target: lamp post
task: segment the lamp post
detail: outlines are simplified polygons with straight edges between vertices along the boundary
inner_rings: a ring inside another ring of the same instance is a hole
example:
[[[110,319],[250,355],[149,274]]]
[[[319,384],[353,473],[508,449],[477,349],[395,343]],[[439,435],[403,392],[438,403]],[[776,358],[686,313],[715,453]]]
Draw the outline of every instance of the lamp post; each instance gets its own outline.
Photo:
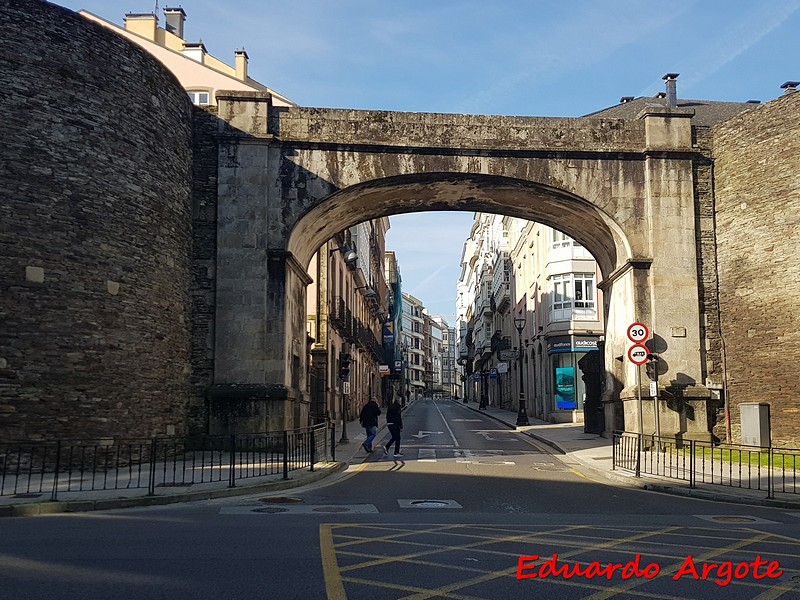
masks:
[[[467,360],[463,357],[459,357],[457,361],[458,365],[462,368],[457,372],[457,376],[459,376],[462,383],[461,393],[463,397],[462,399],[464,404],[468,404],[468,394],[466,372],[466,368],[465,368]]]
[[[407,378],[408,360],[408,345],[405,341],[401,347],[401,359],[402,363],[401,382],[401,406],[405,406],[407,398],[406,396],[409,390]]]
[[[516,426],[525,426],[530,425],[525,405],[525,396],[523,384],[523,364],[522,331],[525,326],[525,318],[521,316],[514,318],[515,329],[517,329],[519,338],[518,347],[519,351],[518,355],[519,385],[519,390],[518,413]]]

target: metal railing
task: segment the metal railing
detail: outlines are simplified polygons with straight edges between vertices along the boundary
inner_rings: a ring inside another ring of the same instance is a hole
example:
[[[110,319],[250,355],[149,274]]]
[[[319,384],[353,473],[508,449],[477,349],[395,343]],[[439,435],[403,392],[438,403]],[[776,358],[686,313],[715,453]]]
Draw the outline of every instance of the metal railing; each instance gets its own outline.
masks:
[[[776,493],[800,494],[800,449],[781,448],[723,444],[719,445],[707,442],[616,431],[613,435],[612,454],[613,467],[633,472],[637,477],[643,474],[684,481],[693,489],[699,484],[718,485],[727,487],[762,491],[766,493],[768,498],[774,498]]]
[[[108,439],[89,441],[60,440],[51,442],[26,442],[0,443],[0,496],[25,496],[49,494],[52,500],[58,499],[59,493],[89,491],[146,489],[148,495],[155,495],[156,488],[189,486],[208,483],[222,483],[234,488],[239,480],[278,475],[287,480],[291,471],[307,468],[313,472],[316,463],[335,459],[335,428],[333,424],[324,423],[308,428],[266,433],[132,439]]]

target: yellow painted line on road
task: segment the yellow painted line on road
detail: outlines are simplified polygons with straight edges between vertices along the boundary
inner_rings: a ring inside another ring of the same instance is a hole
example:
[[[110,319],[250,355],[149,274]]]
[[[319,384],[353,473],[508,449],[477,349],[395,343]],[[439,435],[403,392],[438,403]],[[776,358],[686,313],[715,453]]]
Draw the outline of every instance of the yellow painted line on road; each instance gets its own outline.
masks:
[[[548,538],[557,533],[567,534],[588,529],[587,525],[573,525],[540,531],[498,531],[491,526],[458,524],[450,525],[411,524],[382,526],[350,523],[320,526],[321,552],[328,600],[346,600],[345,586],[370,586],[394,590],[404,595],[404,600],[428,600],[439,597],[451,600],[476,600],[469,593],[468,588],[500,579],[513,578],[518,571],[516,565],[502,568],[496,571],[481,571],[479,566],[453,564],[447,555],[456,550],[497,555],[517,556],[516,552],[509,553],[503,549],[491,547],[495,544],[523,541],[530,543]],[[629,533],[619,538],[607,538],[560,553],[558,558],[566,564],[580,556],[651,540],[672,546],[658,538],[698,530],[695,535],[720,544],[694,557],[696,563],[709,561],[728,553],[737,553],[750,546],[777,538],[783,543],[795,542],[790,537],[748,529],[743,530],[749,535],[746,539],[717,535],[708,536],[706,528],[688,528],[673,526],[632,533],[626,528],[611,527],[610,530]],[[394,564],[446,570],[467,575],[466,579],[432,589],[408,583],[374,581],[358,575],[377,566]],[[551,580],[551,584],[582,589],[586,599],[599,600],[622,597],[679,600],[677,596],[640,589],[651,580],[624,581],[610,588],[601,587],[595,582]],[[758,593],[757,600],[778,600],[795,592],[793,580],[768,587],[758,583],[743,583]],[[398,553],[379,557],[368,551],[370,545],[382,542],[386,544],[404,544],[411,546]],[[669,561],[658,578],[671,577],[684,562],[681,552],[671,555],[657,554]],[[471,543],[435,544],[412,539],[421,535],[438,535],[446,538],[461,537],[471,538]],[[339,566],[337,555],[347,562],[354,559],[358,562]],[[483,537],[481,530],[502,534]],[[377,537],[368,537],[375,532]]]
[[[320,539],[321,559],[323,570],[326,592],[328,600],[347,600],[339,566],[337,561],[332,529],[333,525],[323,523],[320,527]]]
[[[735,543],[720,547],[692,558],[696,564],[703,563],[715,558],[728,552],[739,550],[754,543],[762,542],[772,536],[769,533],[760,535],[756,538],[751,538],[739,541]],[[605,600],[621,594],[624,598],[631,593],[633,589],[645,584],[649,581],[645,579],[643,580],[632,580],[625,584],[613,587],[598,593],[591,596],[587,596],[584,600]],[[673,576],[678,570],[684,562],[685,559],[664,568],[660,577]]]
[[[426,600],[471,586],[502,577],[515,575],[517,571],[517,565],[512,568],[505,569],[479,577],[459,582],[425,593],[407,597],[403,600]],[[564,558],[585,553],[585,552],[608,548],[655,535],[671,532],[680,528],[677,527],[669,527],[655,532],[645,532],[623,539],[591,545],[584,549],[571,551],[560,555]],[[524,535],[501,538],[497,541],[511,541],[524,538]],[[464,546],[468,548],[474,544],[469,544]],[[587,598],[594,598],[593,595]]]

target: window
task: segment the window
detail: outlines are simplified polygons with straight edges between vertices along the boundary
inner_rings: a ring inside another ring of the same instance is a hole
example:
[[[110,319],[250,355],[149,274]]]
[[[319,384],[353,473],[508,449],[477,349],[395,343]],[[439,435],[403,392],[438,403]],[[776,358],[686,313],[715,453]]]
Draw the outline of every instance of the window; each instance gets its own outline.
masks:
[[[187,91],[188,95],[193,104],[201,106],[205,106],[210,104],[210,93],[207,91]]]
[[[577,320],[594,320],[598,317],[595,296],[595,273],[570,273],[568,274],[556,275],[550,278],[552,299],[551,306],[551,317],[552,321]]]
[[[556,249],[564,247],[569,247],[573,241],[567,235],[562,232],[556,230],[552,230],[552,248]]]

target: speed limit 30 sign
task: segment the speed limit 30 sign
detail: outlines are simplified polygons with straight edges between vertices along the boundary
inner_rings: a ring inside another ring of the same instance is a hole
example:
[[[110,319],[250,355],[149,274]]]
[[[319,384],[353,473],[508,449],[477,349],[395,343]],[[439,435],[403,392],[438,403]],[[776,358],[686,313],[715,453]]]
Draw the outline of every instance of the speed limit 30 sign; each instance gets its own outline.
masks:
[[[649,336],[649,332],[648,327],[644,324],[639,322],[635,322],[628,327],[627,332],[627,336],[629,340],[635,343],[640,343],[646,341]]]

